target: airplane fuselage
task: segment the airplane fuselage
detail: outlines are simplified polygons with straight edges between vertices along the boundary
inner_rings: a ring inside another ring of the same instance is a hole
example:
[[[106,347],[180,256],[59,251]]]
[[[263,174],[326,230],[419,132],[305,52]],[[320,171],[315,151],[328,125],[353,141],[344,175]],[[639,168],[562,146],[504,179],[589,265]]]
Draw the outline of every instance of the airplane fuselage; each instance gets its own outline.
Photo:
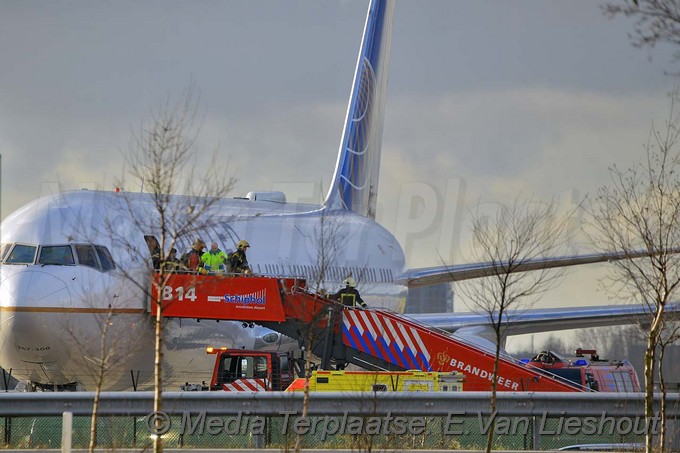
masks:
[[[106,389],[128,388],[131,384],[130,371],[139,372],[142,381],[151,376],[153,365],[153,323],[148,312],[149,268],[150,254],[144,236],[154,236],[168,249],[188,250],[194,239],[199,237],[209,244],[214,241],[225,251],[233,251],[239,239],[246,239],[251,245],[247,257],[255,274],[306,277],[312,289],[336,291],[344,278],[351,275],[358,281],[362,296],[369,305],[400,310],[405,302],[406,288],[394,280],[405,268],[403,251],[394,236],[372,220],[345,210],[327,211],[320,206],[235,199],[217,199],[183,236],[167,233],[163,241],[156,212],[149,194],[88,191],[76,191],[40,198],[10,215],[2,224],[3,263],[0,267],[0,366],[12,370],[15,377],[42,384],[63,384],[77,382],[88,388],[92,388],[102,355],[111,354],[105,361]],[[190,371],[209,371],[205,350],[208,345],[273,349],[294,347],[295,343],[263,328],[245,329],[233,322],[169,320],[166,326],[166,371],[171,383],[198,380]],[[165,220],[174,225],[186,220],[179,211],[186,209],[188,197],[172,197]],[[53,253],[72,252],[73,261],[54,261]],[[106,251],[110,252],[115,268],[107,264]],[[106,346],[100,345],[106,325]]]

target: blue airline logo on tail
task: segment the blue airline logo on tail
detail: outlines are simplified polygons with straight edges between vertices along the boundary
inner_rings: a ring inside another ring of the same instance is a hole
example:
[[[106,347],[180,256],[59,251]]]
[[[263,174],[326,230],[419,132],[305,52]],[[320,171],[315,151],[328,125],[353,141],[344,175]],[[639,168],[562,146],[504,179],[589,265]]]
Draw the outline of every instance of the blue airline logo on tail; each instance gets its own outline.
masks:
[[[381,141],[384,112],[384,104],[387,80],[387,69],[391,39],[391,23],[394,4],[393,0],[374,0],[370,5],[350,99],[334,177],[325,204],[332,208],[347,209],[374,219],[378,184]]]

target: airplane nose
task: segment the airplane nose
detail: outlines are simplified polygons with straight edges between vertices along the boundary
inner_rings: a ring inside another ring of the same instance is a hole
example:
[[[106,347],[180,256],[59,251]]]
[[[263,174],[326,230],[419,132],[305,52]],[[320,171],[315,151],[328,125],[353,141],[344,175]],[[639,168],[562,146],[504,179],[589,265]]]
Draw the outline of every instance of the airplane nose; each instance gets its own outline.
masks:
[[[49,308],[53,310],[59,308],[71,308],[72,304],[71,294],[65,282],[56,276],[40,270],[26,270],[11,274],[0,281],[0,306],[4,307],[4,311],[12,311],[12,306],[16,312],[45,311]]]
[[[1,270],[3,279],[0,283],[0,356],[3,366],[13,366],[16,370],[25,367],[27,363],[43,364],[54,362],[56,354],[60,354],[60,340],[54,336],[58,333],[55,327],[55,316],[61,316],[72,307],[72,299],[70,291],[65,282],[57,277],[41,270],[22,270],[8,275],[13,269],[6,269]]]

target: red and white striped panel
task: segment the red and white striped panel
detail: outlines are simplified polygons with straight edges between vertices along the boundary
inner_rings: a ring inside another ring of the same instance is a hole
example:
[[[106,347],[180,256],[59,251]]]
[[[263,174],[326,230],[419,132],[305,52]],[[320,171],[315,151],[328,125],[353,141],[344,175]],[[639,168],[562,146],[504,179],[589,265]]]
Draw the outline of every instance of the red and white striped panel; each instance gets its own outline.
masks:
[[[266,391],[267,387],[265,379],[239,379],[231,383],[223,384],[223,390],[228,391]]]
[[[362,337],[369,335],[373,340],[377,342],[379,336],[390,346],[392,342],[395,342],[399,350],[403,351],[406,348],[410,349],[414,356],[420,353],[426,358],[429,364],[430,358],[430,353],[424,344],[418,331],[412,327],[382,316],[379,311],[359,310],[344,310],[343,322],[347,330],[354,326]]]

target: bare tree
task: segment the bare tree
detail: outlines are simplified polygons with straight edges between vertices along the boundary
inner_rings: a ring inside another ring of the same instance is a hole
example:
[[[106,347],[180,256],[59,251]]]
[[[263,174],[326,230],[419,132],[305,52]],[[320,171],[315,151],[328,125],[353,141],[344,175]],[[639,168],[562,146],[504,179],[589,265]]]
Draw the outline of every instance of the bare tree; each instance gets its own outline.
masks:
[[[97,444],[97,430],[100,395],[104,388],[106,375],[109,371],[118,367],[126,354],[133,352],[140,347],[130,336],[130,330],[128,324],[118,320],[114,312],[115,301],[111,301],[108,305],[108,309],[104,312],[99,311],[93,314],[94,320],[93,324],[99,327],[99,339],[86,336],[82,330],[76,325],[69,325],[67,331],[74,340],[82,362],[81,369],[88,373],[87,380],[94,383],[94,397],[90,425],[90,435],[88,451],[93,452]],[[94,310],[97,304],[94,300],[91,304]]]
[[[602,6],[603,13],[610,18],[619,15],[634,18],[634,33],[630,36],[632,43],[636,47],[643,47],[652,48],[659,43],[680,44],[680,4],[675,0],[625,0],[614,3],[608,3]],[[676,60],[680,59],[680,50],[674,54]]]
[[[482,215],[479,210],[472,212],[473,239],[472,257],[476,261],[492,263],[493,269],[491,275],[482,279],[466,281],[460,287],[468,305],[472,310],[486,315],[495,337],[495,356],[492,385],[491,414],[496,410],[496,396],[498,377],[499,359],[507,325],[511,317],[532,305],[534,297],[553,287],[564,273],[564,268],[545,269],[529,272],[518,272],[527,263],[554,255],[568,238],[569,217],[562,218],[557,216],[554,203],[520,202],[517,198],[512,206],[499,208],[494,217]],[[490,452],[493,446],[494,425],[488,431],[486,451]]]
[[[99,404],[101,392],[103,388],[105,375],[107,370],[116,365],[117,351],[111,347],[111,339],[110,332],[114,315],[111,308],[104,316],[99,325],[101,329],[101,333],[99,341],[98,350],[92,354],[88,354],[89,351],[82,350],[87,343],[83,342],[77,343],[81,349],[84,359],[90,362],[95,384],[95,393],[94,397],[90,423],[90,436],[88,448],[88,452],[93,452],[97,444],[97,429]],[[69,332],[73,335],[73,331]]]
[[[672,102],[670,115],[664,131],[659,131],[653,125],[645,149],[645,160],[623,172],[615,166],[610,169],[610,185],[600,189],[593,210],[596,228],[595,245],[603,250],[616,250],[627,255],[640,248],[645,249],[649,255],[643,258],[613,261],[607,283],[610,290],[639,302],[646,308],[646,314],[640,322],[648,327],[644,362],[645,384],[645,413],[648,420],[653,416],[654,366],[663,366],[656,354],[666,317],[666,307],[677,294],[680,287],[680,233],[680,155],[674,151],[680,133],[677,120],[674,116]],[[646,436],[646,450],[651,453],[653,446],[653,434],[649,431]]]
[[[127,278],[136,284],[152,302],[151,307],[155,320],[154,399],[154,412],[162,411],[163,308],[173,300],[164,300],[163,291],[171,274],[166,265],[166,250],[177,247],[210,226],[210,218],[216,216],[215,208],[221,197],[226,196],[234,187],[236,180],[228,171],[228,163],[221,165],[217,162],[217,153],[213,152],[211,161],[205,166],[206,170],[197,175],[197,160],[196,139],[199,131],[196,125],[197,101],[193,91],[190,87],[180,103],[173,104],[168,101],[153,112],[150,124],[143,125],[134,138],[132,149],[124,156],[132,177],[141,183],[149,199],[149,210],[142,210],[132,202],[128,203],[128,209],[138,234],[146,234],[150,231],[156,232],[158,244],[157,257],[158,270],[148,267],[148,278],[141,278],[137,275],[127,274]],[[134,248],[128,235],[122,233],[112,224],[108,231],[118,241],[129,248]],[[154,451],[162,451],[162,439],[158,435],[154,441]]]

